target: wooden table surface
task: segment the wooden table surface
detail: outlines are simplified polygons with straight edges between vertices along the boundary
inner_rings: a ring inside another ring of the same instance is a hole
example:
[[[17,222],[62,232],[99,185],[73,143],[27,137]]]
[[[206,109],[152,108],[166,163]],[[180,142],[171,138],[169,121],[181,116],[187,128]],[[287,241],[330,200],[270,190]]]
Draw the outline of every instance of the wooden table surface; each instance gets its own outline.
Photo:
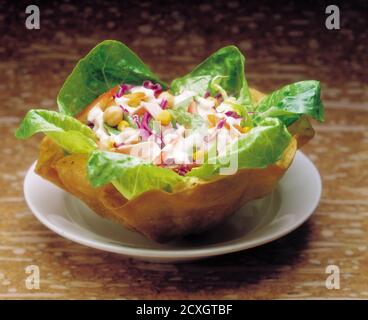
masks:
[[[1,142],[0,185],[0,299],[22,298],[83,299],[148,298],[264,298],[268,299],[307,298],[368,298],[368,161],[367,12],[366,0],[340,6],[341,30],[327,30],[325,26],[325,5],[306,2],[307,7],[291,3],[269,7],[266,1],[243,4],[235,0],[191,6],[169,2],[162,6],[145,1],[120,4],[113,2],[92,6],[82,1],[77,6],[68,2],[41,6],[41,30],[28,30],[24,27],[26,2],[1,3],[0,22],[3,28],[0,52],[0,122]],[[216,49],[227,44],[236,44],[247,57],[246,75],[251,85],[266,92],[288,83],[304,79],[319,79],[322,84],[322,94],[326,109],[326,123],[315,124],[316,136],[303,150],[319,168],[323,181],[323,192],[320,204],[309,221],[286,237],[255,249],[199,262],[186,264],[156,264],[137,261],[85,247],[62,238],[44,227],[33,215],[24,200],[22,188],[26,170],[37,157],[39,137],[23,142],[14,139],[14,131],[26,111],[32,107],[56,109],[55,97],[65,78],[79,58],[100,41],[109,38],[121,40],[134,50],[166,81],[186,72]],[[39,290],[28,290],[25,285],[27,265],[38,265],[41,273],[41,286]],[[326,267],[332,264],[340,266],[340,290],[329,290],[325,288]]]

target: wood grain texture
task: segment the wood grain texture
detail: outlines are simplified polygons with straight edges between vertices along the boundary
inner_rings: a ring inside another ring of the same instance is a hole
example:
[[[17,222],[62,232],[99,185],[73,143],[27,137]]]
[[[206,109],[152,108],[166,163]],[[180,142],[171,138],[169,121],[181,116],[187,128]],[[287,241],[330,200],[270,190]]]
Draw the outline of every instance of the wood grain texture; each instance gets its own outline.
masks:
[[[92,7],[81,0],[78,5],[60,2],[41,6],[41,29],[31,31],[24,28],[25,4],[21,2],[1,2],[0,21],[4,29],[0,51],[0,123],[1,143],[0,182],[0,299],[29,299],[50,298],[55,299],[194,298],[277,299],[300,298],[368,298],[368,102],[366,0],[341,5],[341,30],[325,29],[325,5],[302,2],[270,7],[265,0],[245,4],[232,0],[198,5],[195,10],[185,2],[156,5],[146,1],[121,4],[100,2]],[[175,265],[162,265],[129,260],[117,255],[90,249],[61,238],[41,225],[31,213],[24,201],[22,189],[25,172],[36,157],[41,136],[25,142],[15,141],[14,130],[29,107],[56,109],[55,98],[61,85],[77,60],[99,41],[109,38],[121,40],[138,53],[162,78],[169,80],[186,72],[208,55],[223,45],[233,43],[245,53],[247,58],[246,71],[250,85],[266,92],[287,83],[304,79],[320,79],[326,110],[326,123],[315,124],[316,136],[303,150],[320,169],[323,181],[323,193],[321,203],[310,220],[291,234],[268,245],[242,252],[195,263]],[[328,290],[325,286],[325,267],[334,263],[341,268],[341,290]],[[25,286],[25,266],[37,264],[41,272],[41,290],[27,290]]]

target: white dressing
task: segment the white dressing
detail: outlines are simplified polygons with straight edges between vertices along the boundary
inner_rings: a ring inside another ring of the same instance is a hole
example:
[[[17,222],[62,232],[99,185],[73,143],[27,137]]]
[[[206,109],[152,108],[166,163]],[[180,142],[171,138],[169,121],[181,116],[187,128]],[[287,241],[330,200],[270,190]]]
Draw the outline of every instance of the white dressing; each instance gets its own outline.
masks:
[[[215,108],[215,99],[208,99],[197,95],[194,91],[186,90],[174,97],[174,108],[181,108],[185,111],[197,114],[204,120],[204,124],[195,130],[191,130],[186,122],[181,123],[168,121],[163,126],[161,102],[163,98],[156,98],[154,90],[139,86],[135,86],[124,95],[120,97],[115,97],[115,103],[123,108],[125,112],[122,121],[130,120],[121,127],[121,132],[117,132],[117,127],[109,133],[104,126],[104,111],[97,105],[90,110],[87,120],[93,124],[93,129],[99,140],[100,147],[105,150],[112,150],[138,157],[148,162],[159,165],[168,165],[189,164],[193,163],[194,153],[200,151],[207,152],[212,149],[219,155],[225,154],[228,145],[238,139],[243,134],[240,130],[241,118],[235,118],[224,114],[229,111],[234,112],[232,105],[236,100],[232,96]],[[144,98],[138,100],[138,106],[131,106],[129,101],[134,93],[144,93]],[[189,105],[194,102],[196,106],[189,109]],[[138,127],[134,128],[132,124],[137,122]],[[133,118],[127,119],[127,113]]]

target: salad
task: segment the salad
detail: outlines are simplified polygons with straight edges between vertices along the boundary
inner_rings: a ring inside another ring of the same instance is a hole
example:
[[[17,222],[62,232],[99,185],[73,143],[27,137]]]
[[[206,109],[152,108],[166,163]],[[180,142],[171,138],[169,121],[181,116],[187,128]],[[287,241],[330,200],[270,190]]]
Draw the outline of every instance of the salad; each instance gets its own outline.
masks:
[[[59,112],[32,108],[24,118],[16,133],[17,138],[24,139],[42,131],[46,136],[42,142],[36,172],[79,198],[104,217],[110,218],[155,240],[162,242],[193,233],[202,232],[221,222],[246,202],[271,192],[292,161],[296,150],[314,136],[309,118],[324,121],[324,111],[320,96],[320,83],[314,80],[301,81],[287,85],[267,95],[248,87],[244,72],[245,58],[235,46],[227,46],[217,51],[188,74],[173,80],[169,85],[159,79],[130,49],[120,42],[108,40],[99,44],[78,63],[62,87],[57,98]]]

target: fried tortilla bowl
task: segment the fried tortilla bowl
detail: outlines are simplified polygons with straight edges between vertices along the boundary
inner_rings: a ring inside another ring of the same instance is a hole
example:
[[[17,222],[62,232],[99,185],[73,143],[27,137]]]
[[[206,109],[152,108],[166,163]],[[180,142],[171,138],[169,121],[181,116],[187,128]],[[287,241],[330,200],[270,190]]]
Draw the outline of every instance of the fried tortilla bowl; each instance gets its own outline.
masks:
[[[125,199],[115,188],[112,183],[95,189],[91,186],[87,177],[86,166],[88,155],[79,154],[65,155],[63,149],[46,136],[41,143],[39,157],[36,168],[36,173],[74,195],[85,203],[94,211],[103,217],[110,219],[128,228],[139,232],[157,242],[162,243],[191,234],[197,234],[207,230],[222,222],[249,201],[265,196],[273,190],[294,159],[296,150],[313,137],[314,132],[306,118],[302,118],[288,128],[293,136],[292,140],[279,161],[265,168],[255,169],[243,169],[230,176],[223,176],[211,181],[204,181],[182,190],[171,193],[159,190],[152,190],[145,192],[130,200]],[[252,89],[251,94],[255,102],[264,96],[257,90]]]

